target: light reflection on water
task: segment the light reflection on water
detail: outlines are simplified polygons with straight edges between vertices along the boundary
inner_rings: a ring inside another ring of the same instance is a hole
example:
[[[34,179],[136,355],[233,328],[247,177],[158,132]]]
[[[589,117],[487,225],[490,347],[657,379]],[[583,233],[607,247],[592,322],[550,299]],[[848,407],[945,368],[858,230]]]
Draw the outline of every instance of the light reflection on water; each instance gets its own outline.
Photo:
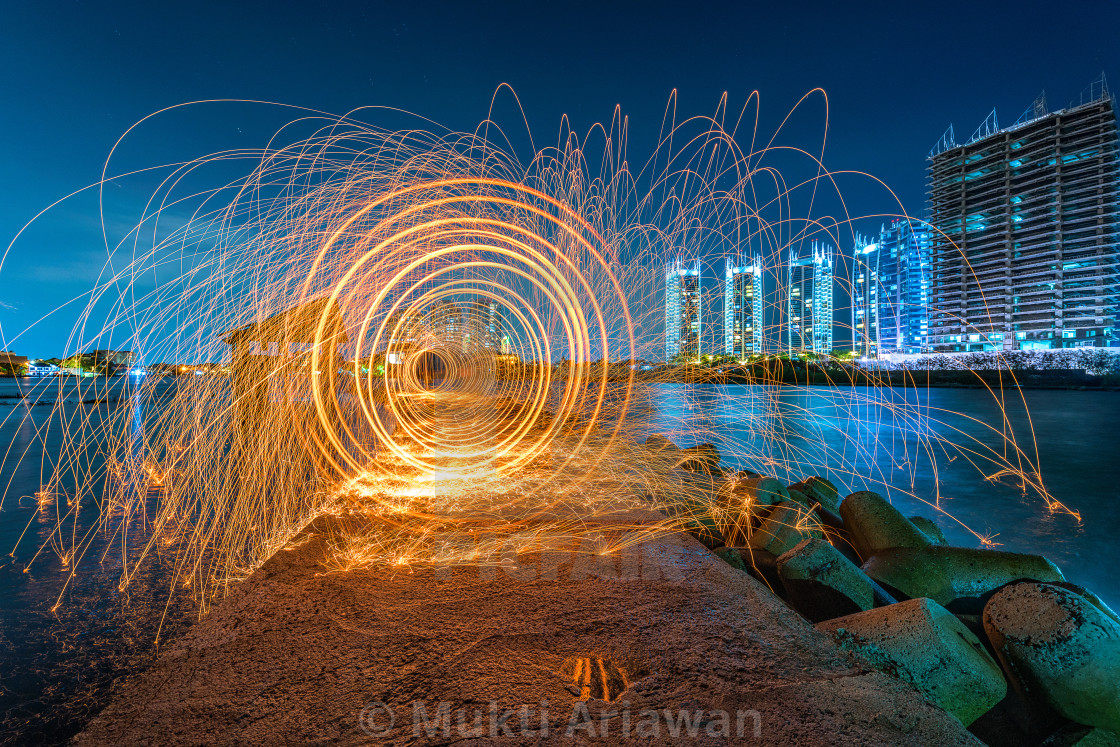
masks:
[[[758,453],[771,455],[777,463],[737,465],[796,480],[807,466],[784,473],[785,465],[825,464],[828,468],[816,471],[842,486],[842,493],[869,488],[888,495],[907,515],[922,514],[935,520],[953,545],[979,546],[976,537],[926,503],[937,503],[939,480],[941,508],[984,537],[993,535],[999,549],[1044,554],[1058,564],[1070,580],[1087,586],[1115,607],[1120,601],[1120,578],[1109,569],[1116,558],[1114,529],[1120,524],[1120,483],[1111,469],[1120,447],[1120,391],[1026,390],[1026,409],[1018,394],[1008,394],[1002,409],[988,390],[979,389],[886,390],[869,394],[861,387],[772,387],[761,393],[762,387],[664,384],[656,387],[657,412],[650,419],[651,428],[670,432],[683,415],[706,425],[698,440],[715,442],[725,454]],[[971,437],[1002,455],[1004,415],[1021,448],[1033,457],[1036,438],[1041,476],[1052,496],[1080,513],[1082,522],[1065,513],[1051,513],[1041,499],[1005,482],[989,482],[962,456],[924,446],[937,433],[958,444]],[[995,428],[981,427],[972,417]],[[889,409],[875,401],[891,401]]]
[[[62,496],[40,506],[36,498],[44,459],[58,454],[62,444],[63,420],[82,409],[91,413],[89,430],[110,411],[126,408],[136,430],[144,424],[146,413],[123,379],[113,381],[106,391],[103,381],[96,390],[91,383],[53,380],[33,383],[0,379],[0,449],[13,445],[0,473],[0,484],[7,488],[0,517],[0,672],[0,742],[13,744],[58,743],[66,741],[103,707],[114,681],[147,665],[153,658],[155,632],[162,622],[162,640],[174,639],[195,617],[187,600],[168,601],[166,586],[170,565],[156,562],[147,565],[124,593],[118,591],[122,556],[119,536],[97,536],[70,582],[63,601],[56,611],[51,610],[73,570],[49,550],[30,563],[39,548],[67,545],[72,525],[79,534],[95,524],[97,504],[83,502],[77,523],[67,523],[67,541],[61,543],[56,533],[59,515],[71,510]],[[143,539],[142,527],[131,526],[127,542],[134,549]],[[52,405],[60,398],[65,402],[61,418]],[[68,427],[79,427],[75,418]]]
[[[49,611],[69,573],[52,554],[44,556],[25,574],[26,563],[55,529],[57,505],[40,509],[33,497],[40,486],[41,459],[57,452],[61,439],[57,426],[42,435],[53,408],[33,403],[46,386],[55,388],[47,398],[64,397],[71,409],[90,397],[70,387],[59,392],[57,382],[42,382],[23,399],[14,380],[0,380],[0,446],[27,455],[19,464],[6,460],[0,480],[7,489],[0,521],[0,740],[15,743],[64,741],[81,728],[106,702],[113,682],[151,662],[154,633],[162,618],[164,641],[181,634],[194,617],[187,599],[166,607],[167,565],[152,564],[124,594],[117,591],[121,550],[104,537],[95,542],[57,613]],[[635,408],[654,431],[664,431],[685,447],[695,440],[716,442],[724,453],[765,454],[768,464],[740,464],[794,480],[812,464],[847,491],[868,488],[886,492],[908,514],[921,513],[935,519],[954,544],[976,546],[975,537],[921,501],[936,501],[934,464],[922,438],[955,426],[995,449],[1001,448],[1000,434],[975,426],[961,412],[999,427],[1003,413],[987,390],[939,389],[888,393],[868,397],[860,388],[759,388],[668,385],[653,386],[651,400]],[[994,534],[1003,549],[1045,554],[1059,564],[1071,580],[1088,586],[1112,603],[1120,602],[1120,579],[1108,569],[1115,558],[1112,532],[1120,516],[1120,485],[1109,470],[1120,440],[1120,392],[1032,391],[1026,395],[1037,438],[1043,477],[1054,496],[1082,513],[1083,524],[1067,515],[1049,513],[1037,497],[1025,496],[1012,485],[986,482],[965,460],[937,453],[942,507],[982,535]],[[126,407],[138,430],[148,414],[122,382],[114,382],[114,407]],[[1025,411],[1009,399],[1006,418],[1028,452],[1034,453]],[[686,438],[674,433],[675,422],[702,423],[704,431]],[[90,526],[96,507],[91,505],[79,524]],[[6,555],[27,528],[15,558]],[[130,532],[130,542],[141,542],[143,532]],[[874,401],[893,396],[890,409]]]

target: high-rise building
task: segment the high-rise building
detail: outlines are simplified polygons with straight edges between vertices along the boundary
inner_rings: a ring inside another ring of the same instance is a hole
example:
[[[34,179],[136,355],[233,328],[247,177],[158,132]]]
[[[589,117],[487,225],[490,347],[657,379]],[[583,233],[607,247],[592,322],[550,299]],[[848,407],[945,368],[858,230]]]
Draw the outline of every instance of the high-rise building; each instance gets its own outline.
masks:
[[[499,346],[500,326],[499,318],[498,303],[491,299],[479,299],[468,300],[464,305],[463,336],[464,350],[485,350],[496,351]]]
[[[448,344],[462,344],[463,338],[463,315],[459,304],[443,299],[433,304],[428,310],[426,322],[428,328],[434,336]]]
[[[795,250],[790,250],[787,292],[787,316],[788,348],[790,353],[803,352],[828,353],[832,352],[833,300],[833,273],[834,249],[830,246],[813,241],[809,255],[799,258]]]
[[[928,315],[930,270],[928,230],[915,226],[910,220],[896,220],[881,227],[877,235],[857,236],[853,252],[851,273],[853,350],[865,357],[876,357],[881,354],[900,353],[918,353],[928,351]]]
[[[383,344],[397,346],[414,343],[422,333],[422,322],[410,311],[402,311],[398,310],[389,315],[385,322]]]
[[[929,231],[924,225],[907,220],[896,219],[881,229],[879,243],[887,270],[895,280],[886,283],[887,305],[880,315],[880,348],[882,353],[923,353],[929,351],[928,333],[931,273]]]
[[[932,263],[930,346],[938,352],[1056,348],[1117,345],[1118,245],[1120,238],[1120,167],[1115,106],[1102,75],[1077,105],[1049,113],[1042,95],[1013,126],[1001,129],[994,111],[966,143],[957,146],[951,127],[928,157]]]
[[[723,298],[724,318],[724,350],[726,354],[744,360],[748,355],[763,353],[763,298],[761,257],[756,255],[750,265],[743,265],[740,258],[726,257]]]
[[[874,240],[856,233],[852,254],[851,279],[851,302],[853,350],[863,357],[878,357],[880,336],[879,319],[880,306],[879,302],[881,274],[879,244]]]
[[[700,260],[686,261],[679,257],[666,267],[666,344],[666,359],[670,362],[679,357],[696,358],[700,355],[701,309],[700,286]]]

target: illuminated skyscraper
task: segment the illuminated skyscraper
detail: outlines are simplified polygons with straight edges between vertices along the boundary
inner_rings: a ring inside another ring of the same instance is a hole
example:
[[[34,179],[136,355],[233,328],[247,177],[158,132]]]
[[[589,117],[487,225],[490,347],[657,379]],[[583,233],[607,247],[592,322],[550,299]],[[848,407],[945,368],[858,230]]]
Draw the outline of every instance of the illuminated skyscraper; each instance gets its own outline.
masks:
[[[1043,95],[1010,127],[1000,129],[994,110],[965,144],[957,145],[951,126],[929,156],[929,182],[932,264],[930,347],[941,352],[1107,346],[1120,344],[1115,328],[1120,276],[1120,167],[1115,103],[1102,75],[1077,105],[1049,113]]]
[[[802,351],[820,353],[830,353],[832,348],[833,302],[833,272],[834,252],[833,247],[813,241],[810,256],[799,258],[794,250],[790,250],[787,292],[787,315],[788,347],[790,354]]]
[[[756,255],[751,265],[742,265],[737,258],[727,257],[725,267],[724,290],[724,350],[726,354],[742,359],[750,355],[763,352],[763,298],[761,257]]]
[[[473,299],[465,303],[464,310],[463,346],[465,350],[487,350],[496,351],[499,347],[500,326],[498,306],[497,302],[490,299]]]
[[[428,310],[426,321],[428,329],[437,337],[446,343],[461,344],[463,340],[463,318],[462,311],[458,304],[443,299],[432,305]]]
[[[385,322],[384,339],[385,344],[399,345],[413,343],[422,333],[422,322],[416,318],[415,314],[410,312],[394,311]]]
[[[880,299],[880,353],[923,353],[929,350],[928,331],[931,275],[929,233],[927,228],[907,220],[896,220],[881,229],[878,242],[883,281],[884,297]]]
[[[852,319],[853,350],[863,357],[877,357],[879,352],[880,336],[879,315],[880,309],[879,298],[881,290],[880,279],[880,255],[878,243],[857,233],[853,250],[851,273],[852,293],[851,313]]]
[[[666,360],[671,361],[682,356],[693,360],[700,355],[701,308],[700,287],[700,260],[684,262],[680,257],[666,267]]]
[[[876,357],[880,354],[924,352],[928,350],[928,321],[930,266],[928,232],[906,220],[897,220],[881,227],[877,236],[857,236],[851,261],[853,350],[865,357]]]

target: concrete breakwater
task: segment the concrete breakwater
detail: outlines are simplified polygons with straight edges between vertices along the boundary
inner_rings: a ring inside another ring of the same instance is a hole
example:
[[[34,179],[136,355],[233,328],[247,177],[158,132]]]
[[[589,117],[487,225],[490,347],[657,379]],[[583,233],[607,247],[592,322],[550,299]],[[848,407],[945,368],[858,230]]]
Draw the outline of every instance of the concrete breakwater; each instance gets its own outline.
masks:
[[[184,636],[161,652],[155,665],[119,687],[111,703],[76,741],[81,745],[122,744],[705,744],[978,745],[962,723],[899,678],[870,665],[863,656],[820,631],[749,574],[727,564],[686,532],[646,534],[608,554],[595,553],[590,533],[568,545],[517,552],[494,563],[446,567],[378,565],[341,572],[325,571],[337,518],[322,516],[242,583]],[[604,532],[663,523],[635,488],[615,476],[582,484],[584,491],[633,492],[634,510],[613,515]],[[686,479],[702,475],[673,468]]]
[[[567,546],[552,544],[461,567],[379,565],[328,572],[338,518],[320,517],[240,585],[184,637],[165,649],[152,668],[121,685],[107,709],[77,738],[77,744],[318,743],[347,744],[981,744],[1107,744],[1114,739],[1116,617],[1088,591],[1071,586],[1052,563],[1038,556],[948,547],[931,520],[904,516],[878,494],[864,491],[841,498],[833,484],[815,476],[791,485],[755,472],[726,470],[710,444],[683,449],[656,435],[626,456],[658,479],[629,483],[621,470],[604,470],[580,489],[614,496],[631,491],[634,507],[598,525],[605,534],[672,523],[675,533],[645,533],[602,554],[587,531]]]
[[[1120,618],[1091,591],[1070,583],[1050,560],[1036,555],[947,546],[935,523],[923,516],[906,517],[880,495],[866,490],[841,498],[833,483],[815,476],[790,486],[756,472],[724,470],[717,450],[708,444],[681,450],[662,435],[648,438],[646,446],[693,476],[681,480],[692,492],[686,528],[726,563],[752,575],[843,648],[857,653],[873,666],[909,682],[931,702],[945,709],[989,745],[1025,745],[1120,744]],[[673,495],[651,496],[675,514]],[[695,505],[716,506],[714,511],[696,512]]]

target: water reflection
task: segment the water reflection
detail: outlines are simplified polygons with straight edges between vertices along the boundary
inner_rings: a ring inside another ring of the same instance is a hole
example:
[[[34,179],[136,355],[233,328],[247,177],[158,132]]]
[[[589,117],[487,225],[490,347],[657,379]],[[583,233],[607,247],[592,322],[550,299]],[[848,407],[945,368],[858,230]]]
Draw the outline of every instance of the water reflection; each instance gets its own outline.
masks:
[[[193,620],[194,608],[185,600],[167,598],[170,565],[157,561],[143,567],[124,593],[118,587],[122,571],[122,542],[133,552],[144,539],[144,513],[110,533],[95,533],[84,558],[71,558],[66,552],[75,539],[95,529],[97,502],[77,503],[65,493],[41,492],[41,474],[52,474],[52,465],[63,445],[65,428],[94,431],[103,417],[132,417],[135,437],[129,448],[142,449],[142,429],[149,416],[144,402],[123,378],[95,387],[71,380],[47,380],[30,385],[9,379],[0,381],[0,443],[12,446],[0,472],[6,495],[0,514],[0,635],[0,741],[13,744],[60,743],[69,738],[103,707],[113,681],[144,666],[153,658],[155,637],[161,626],[164,641],[176,636]],[[65,403],[59,411],[52,406],[59,401]],[[65,588],[63,603],[55,607]]]
[[[936,520],[953,544],[975,546],[980,543],[962,524],[995,542],[1000,549],[1045,554],[1059,564],[1071,580],[1090,586],[1107,600],[1120,603],[1120,581],[1108,569],[1115,558],[1113,529],[1120,519],[1120,489],[1109,468],[1120,443],[1120,392],[1064,391],[1027,391],[1024,403],[1018,392],[1009,392],[1001,401],[984,389],[867,390],[861,387],[782,387],[661,384],[653,387],[655,408],[647,417],[649,430],[664,432],[683,446],[710,440],[742,468],[754,469],[792,481],[810,473],[824,475],[847,491],[870,489],[885,493],[908,515],[920,513]],[[1038,494],[1006,480],[985,480],[996,468],[986,456],[1017,460],[1002,436],[1014,431],[1023,450],[1033,458],[1036,442],[1041,477],[1053,496],[1081,514],[1082,522],[1064,512],[1050,512]]]

